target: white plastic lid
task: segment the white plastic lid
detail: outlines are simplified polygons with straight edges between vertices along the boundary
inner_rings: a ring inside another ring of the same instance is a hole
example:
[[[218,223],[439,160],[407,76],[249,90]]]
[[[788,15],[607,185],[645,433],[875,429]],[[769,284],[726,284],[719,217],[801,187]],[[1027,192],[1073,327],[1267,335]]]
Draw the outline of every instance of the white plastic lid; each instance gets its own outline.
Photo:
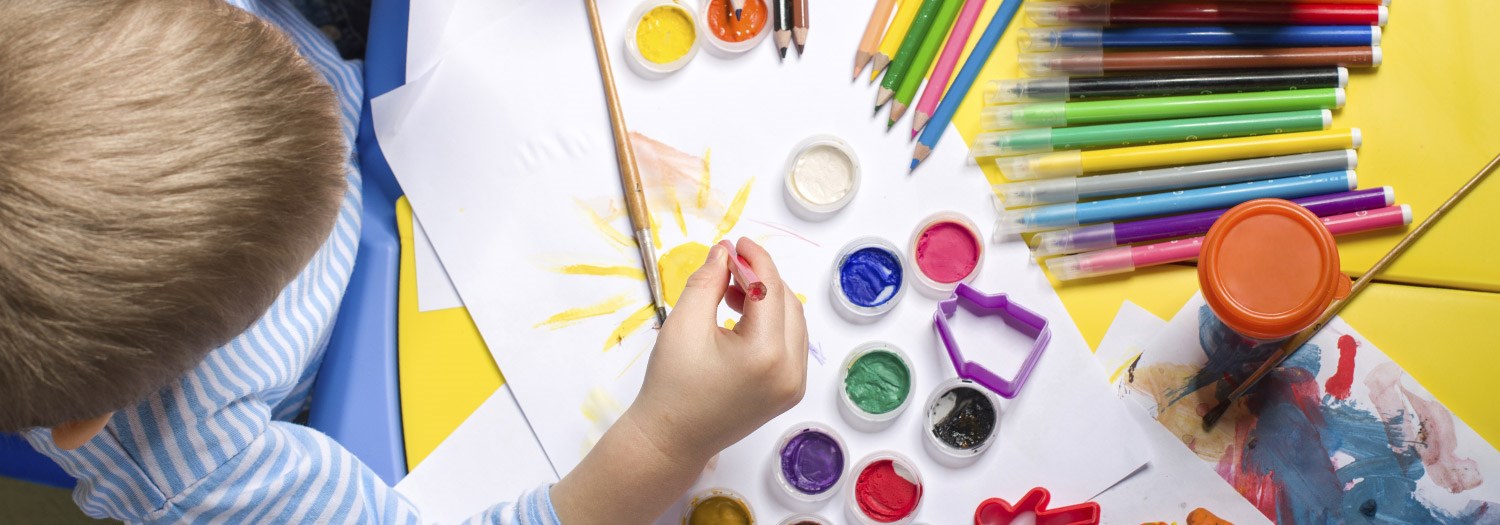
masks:
[[[1413,220],[1412,207],[1408,204],[1402,204],[1401,208],[1403,216],[1403,225],[1410,225]]]
[[[1383,52],[1381,46],[1372,46],[1372,52],[1371,67],[1378,67],[1382,64],[1383,58]]]
[[[1339,83],[1338,87],[1342,88],[1346,88],[1348,84],[1349,80],[1349,68],[1341,66],[1337,68],[1339,77]]]
[[[797,525],[809,523],[817,525],[832,525],[832,522],[827,519],[815,514],[805,514],[797,514],[789,516],[781,521],[779,525]]]
[[[1395,200],[1394,188],[1391,186],[1384,186],[1382,188],[1384,195],[1384,205],[1389,206],[1393,205]]]
[[[1357,151],[1352,149],[1345,150],[1347,159],[1346,168],[1349,169],[1353,169],[1357,168],[1358,164],[1358,155]]]
[[[1355,127],[1350,129],[1352,149],[1359,149],[1362,145],[1362,133],[1360,128]]]
[[[1323,109],[1325,110],[1321,110],[1322,120],[1322,125],[1321,129],[1329,129],[1331,126],[1333,117],[1331,110]],[[1342,104],[1342,98],[1338,101]]]
[[[1378,26],[1371,26],[1371,45],[1378,46],[1382,44],[1383,31],[1382,27]]]
[[[1347,94],[1345,88],[1335,88],[1335,95],[1336,99],[1335,104],[1335,108],[1341,108],[1345,105],[1346,101]]]
[[[1348,190],[1351,191],[1358,187],[1358,178],[1357,173],[1353,170],[1345,170],[1348,182]]]
[[[1386,5],[1378,6],[1378,26],[1384,26],[1388,23],[1389,15],[1389,9]]]

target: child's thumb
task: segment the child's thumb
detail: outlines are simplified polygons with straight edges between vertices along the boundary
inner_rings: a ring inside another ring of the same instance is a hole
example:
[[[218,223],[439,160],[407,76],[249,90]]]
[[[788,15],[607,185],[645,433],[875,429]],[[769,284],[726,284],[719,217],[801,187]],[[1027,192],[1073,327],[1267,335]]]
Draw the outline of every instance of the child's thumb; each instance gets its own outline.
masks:
[[[684,288],[675,305],[674,316],[679,311],[690,318],[706,319],[711,324],[716,322],[718,306],[724,299],[730,280],[730,276],[727,259],[727,248],[715,243],[710,249],[706,262],[686,280]]]

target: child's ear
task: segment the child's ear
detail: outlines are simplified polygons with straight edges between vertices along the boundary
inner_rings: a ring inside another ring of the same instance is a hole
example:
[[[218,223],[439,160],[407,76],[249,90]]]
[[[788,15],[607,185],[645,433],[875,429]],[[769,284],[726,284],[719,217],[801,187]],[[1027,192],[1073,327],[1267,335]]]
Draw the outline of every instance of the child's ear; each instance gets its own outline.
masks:
[[[114,411],[95,418],[66,422],[52,428],[52,438],[56,446],[63,450],[74,450],[82,446],[92,439],[101,432],[112,416]]]

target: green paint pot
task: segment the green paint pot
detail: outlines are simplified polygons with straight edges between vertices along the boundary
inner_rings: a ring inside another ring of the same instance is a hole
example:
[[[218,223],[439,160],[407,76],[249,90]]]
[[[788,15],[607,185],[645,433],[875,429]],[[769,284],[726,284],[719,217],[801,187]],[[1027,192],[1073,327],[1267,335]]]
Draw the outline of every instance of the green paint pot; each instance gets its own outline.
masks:
[[[913,368],[908,356],[898,347],[887,342],[873,341],[862,345],[851,351],[844,361],[836,386],[839,390],[840,408],[844,418],[853,428],[868,432],[878,431],[890,425],[911,403],[914,378]]]

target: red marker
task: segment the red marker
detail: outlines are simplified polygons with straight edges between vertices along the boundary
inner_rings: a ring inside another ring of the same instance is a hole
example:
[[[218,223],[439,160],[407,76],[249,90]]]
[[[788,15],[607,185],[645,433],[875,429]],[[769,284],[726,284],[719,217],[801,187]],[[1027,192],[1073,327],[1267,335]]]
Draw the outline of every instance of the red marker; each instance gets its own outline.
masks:
[[[747,260],[737,254],[737,251],[733,243],[727,240],[723,240],[718,243],[729,251],[730,270],[735,282],[746,295],[747,299],[753,301],[759,301],[766,297],[766,287],[753,271]]]

